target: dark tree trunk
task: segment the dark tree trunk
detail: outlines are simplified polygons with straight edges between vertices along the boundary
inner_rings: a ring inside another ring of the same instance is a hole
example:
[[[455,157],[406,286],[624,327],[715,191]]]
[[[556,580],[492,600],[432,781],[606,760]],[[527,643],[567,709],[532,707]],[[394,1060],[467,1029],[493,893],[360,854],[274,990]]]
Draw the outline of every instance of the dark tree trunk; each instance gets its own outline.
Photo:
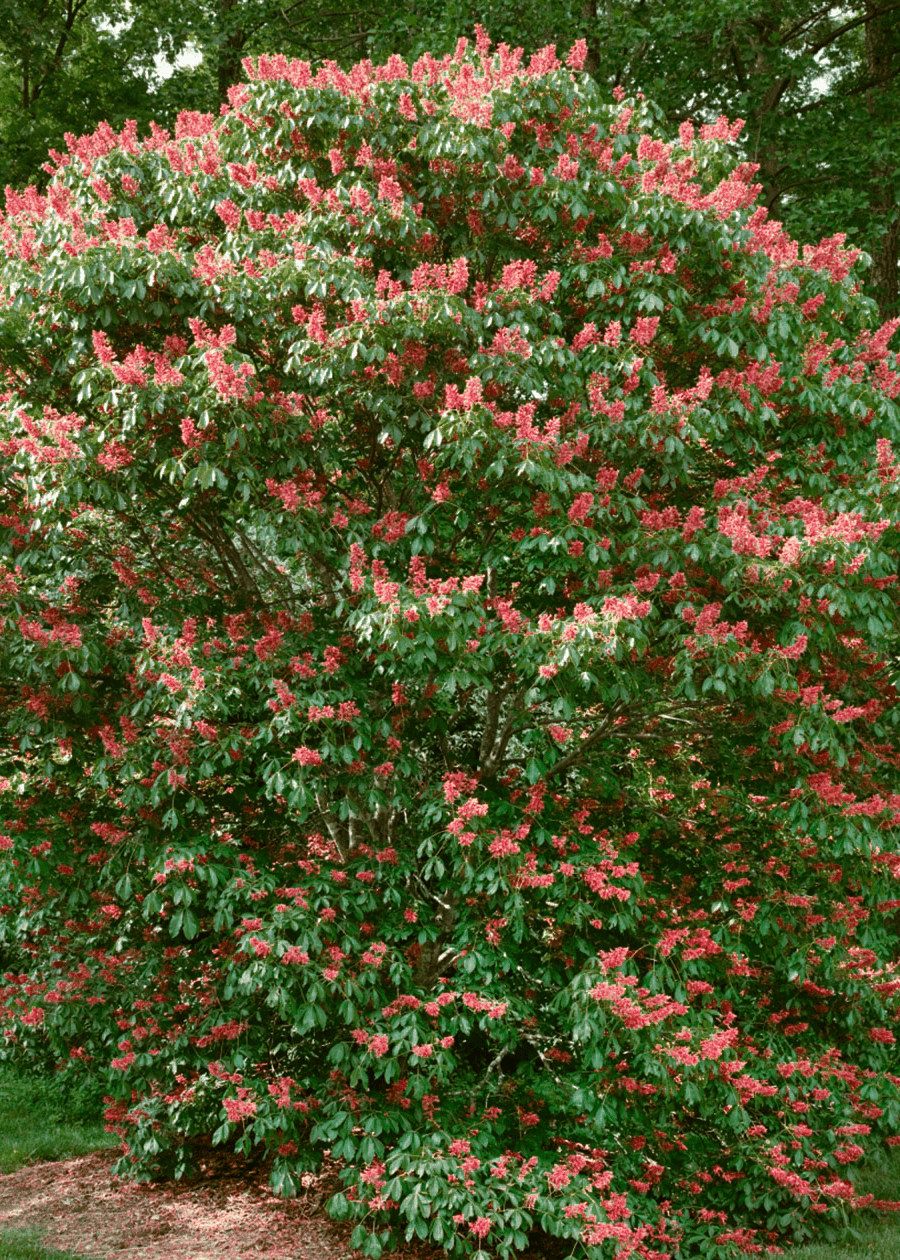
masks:
[[[600,72],[601,62],[598,50],[597,43],[600,37],[600,31],[596,0],[582,0],[581,9],[581,14],[586,30],[586,40],[588,52],[585,64],[585,69],[592,77],[597,78]]]
[[[898,312],[898,249],[900,245],[900,210],[896,190],[898,167],[896,162],[873,163],[871,206],[873,213],[884,226],[880,236],[871,244],[872,262],[871,279],[881,314],[886,319]],[[898,54],[897,14],[879,14],[877,0],[866,0],[865,52],[867,77],[872,85],[866,93],[867,109],[875,131],[887,120],[885,116],[889,107],[887,87],[895,70],[894,62]]]
[[[217,71],[217,92],[219,103],[223,105],[227,100],[228,89],[243,77],[242,63],[243,53],[248,33],[239,25],[240,0],[219,0],[219,11],[221,24]]]

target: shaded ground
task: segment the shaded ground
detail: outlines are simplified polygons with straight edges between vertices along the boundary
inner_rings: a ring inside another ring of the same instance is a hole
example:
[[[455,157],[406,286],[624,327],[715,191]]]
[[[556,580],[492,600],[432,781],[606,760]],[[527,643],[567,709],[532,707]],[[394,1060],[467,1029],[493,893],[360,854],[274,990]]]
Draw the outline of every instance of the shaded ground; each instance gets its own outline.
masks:
[[[136,1186],[111,1175],[114,1152],[102,1151],[68,1160],[34,1164],[0,1177],[0,1229],[25,1228],[39,1230],[43,1245],[102,1260],[312,1260],[354,1260],[360,1254],[348,1246],[350,1228],[330,1221],[322,1211],[326,1196],[321,1180],[310,1176],[296,1199],[276,1199],[267,1187],[267,1174],[224,1154],[210,1153],[201,1180]],[[421,1246],[393,1254],[406,1260],[431,1260],[444,1254]]]
[[[0,1177],[0,1239],[5,1229],[37,1231],[44,1247],[72,1252],[91,1260],[359,1260],[360,1253],[349,1246],[351,1227],[331,1221],[324,1213],[324,1203],[334,1188],[334,1177],[307,1175],[297,1199],[278,1200],[268,1188],[268,1168],[236,1158],[227,1152],[209,1149],[201,1162],[200,1177],[190,1182],[136,1185],[113,1176],[110,1171],[118,1150],[105,1150],[64,1160],[33,1164]],[[859,1243],[814,1244],[796,1251],[796,1260],[818,1260],[870,1256],[885,1260],[900,1260],[900,1234],[893,1218],[868,1222]],[[519,1260],[561,1260],[571,1250],[560,1240],[541,1238]],[[447,1260],[442,1250],[417,1243],[390,1254],[389,1260]],[[897,1160],[873,1175],[872,1191],[896,1193]]]

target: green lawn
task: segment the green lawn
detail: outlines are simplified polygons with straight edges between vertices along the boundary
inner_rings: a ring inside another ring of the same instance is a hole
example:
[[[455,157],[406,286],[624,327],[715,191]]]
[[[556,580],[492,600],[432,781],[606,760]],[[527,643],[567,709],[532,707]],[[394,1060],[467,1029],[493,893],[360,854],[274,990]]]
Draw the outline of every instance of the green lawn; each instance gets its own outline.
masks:
[[[0,1065],[0,1173],[12,1172],[26,1164],[46,1160],[61,1159],[83,1154],[112,1144],[111,1138],[97,1117],[98,1109],[92,1101],[76,1097],[71,1099],[48,1088],[46,1081],[25,1077]]]
[[[69,1158],[111,1145],[110,1136],[96,1118],[96,1100],[77,1096],[67,1097],[48,1088],[45,1080],[25,1077],[0,1064],[0,1174],[10,1173],[27,1164],[40,1161]],[[90,1260],[69,1252],[61,1252],[41,1245],[37,1230],[17,1229],[0,1230],[0,1260]]]
[[[35,1231],[17,1230],[0,1232],[0,1260],[91,1260],[71,1252],[62,1252],[45,1247],[40,1244]]]
[[[841,1240],[830,1243],[811,1243],[786,1251],[786,1260],[900,1260],[900,1212],[866,1213],[855,1219],[850,1231]],[[857,1186],[861,1193],[871,1193],[879,1200],[900,1201],[900,1151],[896,1150],[879,1165],[868,1165],[859,1175]]]

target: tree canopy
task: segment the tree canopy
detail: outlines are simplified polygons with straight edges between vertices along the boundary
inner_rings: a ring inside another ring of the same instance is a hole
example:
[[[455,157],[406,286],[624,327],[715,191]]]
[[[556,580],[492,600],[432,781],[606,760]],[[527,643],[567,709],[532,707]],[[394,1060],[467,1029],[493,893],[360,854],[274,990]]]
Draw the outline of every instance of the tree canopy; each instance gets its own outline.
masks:
[[[672,135],[682,120],[711,124],[721,114],[748,121],[738,142],[744,157],[760,164],[765,204],[797,239],[813,240],[842,231],[873,260],[862,281],[886,317],[897,314],[900,213],[896,197],[900,117],[900,9],[896,0],[820,3],[810,0],[745,0],[725,6],[705,0],[584,0],[579,4],[549,0],[497,0],[487,7],[467,0],[416,0],[400,5],[339,3],[333,0],[291,5],[271,0],[145,0],[139,5],[79,0],[49,6],[41,0],[15,0],[0,17],[0,187],[46,180],[42,168],[48,147],[62,149],[64,132],[80,135],[106,120],[119,129],[128,118],[137,120],[144,135],[151,121],[170,127],[181,109],[217,112],[231,84],[242,77],[242,57],[273,53],[334,60],[345,69],[364,56],[381,62],[395,52],[407,57],[452,51],[457,37],[482,21],[495,40],[524,48],[527,55],[549,42],[564,48],[585,37],[589,50],[586,67],[599,84],[643,93],[660,104]],[[159,67],[165,63],[175,72],[163,81]]]
[[[353,1219],[369,1256],[405,1232],[464,1256],[480,1246],[510,1257],[540,1232],[570,1239],[587,1257],[668,1255],[672,1246],[727,1258],[809,1230],[860,1202],[847,1168],[898,1135],[896,915],[900,808],[897,750],[898,361],[873,303],[860,293],[856,254],[837,237],[799,248],[758,202],[754,168],[734,160],[740,126],[722,118],[667,139],[645,100],[606,95],[584,69],[589,47],[523,58],[479,33],[476,49],[350,68],[260,56],[220,117],[192,111],[141,141],[133,125],[72,140],[45,192],[8,193],[0,271],[0,621],[4,1029],[17,1054],[106,1081],[127,1172],[185,1171],[197,1136],[269,1153],[275,1190],[292,1193],[301,1170],[330,1152],[344,1180],[330,1210]]]

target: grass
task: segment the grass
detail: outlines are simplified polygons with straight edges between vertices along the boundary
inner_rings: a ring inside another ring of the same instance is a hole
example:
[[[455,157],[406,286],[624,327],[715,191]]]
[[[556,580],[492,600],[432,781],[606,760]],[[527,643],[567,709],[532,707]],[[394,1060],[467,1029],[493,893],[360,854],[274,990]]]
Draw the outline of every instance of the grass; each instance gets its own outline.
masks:
[[[854,1219],[851,1227],[840,1240],[829,1243],[820,1242],[807,1244],[786,1250],[786,1260],[900,1260],[900,1212],[864,1212]],[[870,1163],[862,1168],[857,1181],[859,1193],[872,1194],[878,1200],[900,1201],[900,1152],[894,1150],[889,1157],[877,1163]]]
[[[111,1145],[110,1135],[105,1131],[90,1100],[68,1097],[48,1087],[45,1079],[29,1078],[0,1065],[0,1173],[10,1173],[26,1164],[47,1160],[58,1160],[84,1154]]]
[[[0,1173],[8,1174],[30,1163],[48,1160],[59,1160],[87,1153],[110,1145],[110,1136],[92,1113],[97,1109],[95,1100],[65,1095],[48,1088],[47,1081],[22,1075],[0,1064]],[[63,1252],[41,1245],[39,1231],[17,1228],[0,1231],[0,1260],[90,1260],[70,1252]]]
[[[37,1231],[16,1229],[0,1233],[0,1260],[90,1260],[90,1258],[80,1256],[70,1252],[62,1252],[45,1247],[40,1243]]]

